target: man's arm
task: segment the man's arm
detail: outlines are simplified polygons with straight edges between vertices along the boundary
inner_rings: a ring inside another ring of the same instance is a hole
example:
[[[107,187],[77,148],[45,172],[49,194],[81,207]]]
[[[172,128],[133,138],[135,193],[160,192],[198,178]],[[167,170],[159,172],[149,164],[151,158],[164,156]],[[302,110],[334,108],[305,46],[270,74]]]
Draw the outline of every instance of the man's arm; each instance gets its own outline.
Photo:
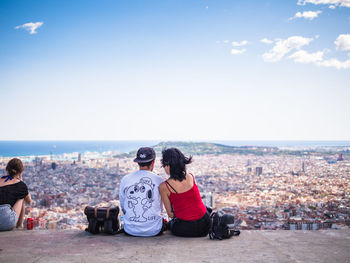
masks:
[[[120,205],[124,214],[125,214],[124,204],[125,198],[124,194],[124,190],[123,187],[124,189],[123,179],[120,184],[119,193],[119,199]]]

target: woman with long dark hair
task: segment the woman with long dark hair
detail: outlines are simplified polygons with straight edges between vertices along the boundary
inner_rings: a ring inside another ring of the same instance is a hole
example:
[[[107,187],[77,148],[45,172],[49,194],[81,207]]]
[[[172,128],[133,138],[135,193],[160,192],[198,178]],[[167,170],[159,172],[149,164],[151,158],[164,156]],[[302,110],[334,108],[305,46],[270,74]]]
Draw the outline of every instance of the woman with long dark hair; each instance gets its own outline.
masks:
[[[176,148],[171,148],[162,150],[162,166],[169,178],[159,186],[160,193],[166,210],[169,217],[172,218],[168,224],[171,231],[174,235],[189,237],[199,237],[208,235],[210,224],[210,217],[205,206],[202,201],[200,195],[199,190],[196,184],[194,176],[186,171],[186,165],[192,163],[192,156],[186,157],[181,151]]]
[[[24,215],[25,210],[24,203],[31,204],[31,197],[29,193],[26,184],[22,180],[22,174],[24,167],[20,159],[16,158],[12,158],[8,163],[6,167],[7,175],[2,176],[0,179],[0,231],[11,230],[16,226],[19,227],[23,227]]]

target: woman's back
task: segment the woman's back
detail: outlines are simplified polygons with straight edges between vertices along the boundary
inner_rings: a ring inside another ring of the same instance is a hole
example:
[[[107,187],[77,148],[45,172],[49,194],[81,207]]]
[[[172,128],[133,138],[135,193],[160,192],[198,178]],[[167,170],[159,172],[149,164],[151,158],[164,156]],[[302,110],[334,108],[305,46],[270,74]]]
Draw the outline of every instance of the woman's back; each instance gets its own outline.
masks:
[[[0,205],[5,204],[9,204],[12,208],[17,201],[17,200],[25,198],[28,194],[28,189],[25,183],[19,180],[17,180],[13,179],[11,183],[0,181]]]
[[[189,190],[193,187],[194,183],[194,179],[192,174],[186,174],[186,178],[185,179],[181,181],[170,178],[167,180],[171,185],[172,186],[175,188],[177,193],[181,193],[185,192]],[[175,193],[176,192],[172,189],[171,188],[171,192]]]
[[[22,176],[21,174],[23,170],[23,164],[19,159],[15,158],[10,161],[8,165],[12,163],[13,164],[6,168],[8,170],[12,170],[12,176],[9,172],[8,175],[2,176],[0,179],[0,205],[9,204],[12,208],[18,200],[23,199],[28,195],[28,189],[26,184],[22,180]],[[14,167],[16,171],[13,171]]]
[[[166,182],[166,186],[170,192],[169,198],[173,207],[174,213],[177,218],[188,221],[192,221],[197,220],[203,217],[206,212],[206,208],[203,203],[200,196],[199,190],[195,182],[193,175],[186,174],[186,179],[181,181],[170,179]]]

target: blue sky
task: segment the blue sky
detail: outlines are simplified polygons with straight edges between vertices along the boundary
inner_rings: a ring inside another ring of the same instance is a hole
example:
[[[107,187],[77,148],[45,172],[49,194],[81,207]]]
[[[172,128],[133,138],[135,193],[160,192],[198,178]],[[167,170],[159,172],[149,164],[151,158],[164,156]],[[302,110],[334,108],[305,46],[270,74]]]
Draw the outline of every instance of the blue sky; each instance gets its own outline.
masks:
[[[260,1],[207,0],[197,1],[12,1],[2,0],[0,4],[0,81],[1,117],[0,140],[39,139],[65,140],[70,139],[120,140],[125,139],[186,140],[350,140],[350,87],[350,1],[337,0],[321,1],[316,0]]]

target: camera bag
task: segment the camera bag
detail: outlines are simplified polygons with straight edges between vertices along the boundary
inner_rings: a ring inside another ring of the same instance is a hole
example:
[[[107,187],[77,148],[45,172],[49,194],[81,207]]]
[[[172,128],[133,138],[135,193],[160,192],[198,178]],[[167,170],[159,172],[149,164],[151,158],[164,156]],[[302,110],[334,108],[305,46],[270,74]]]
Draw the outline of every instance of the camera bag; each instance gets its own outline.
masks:
[[[117,234],[119,229],[119,221],[118,217],[119,213],[119,207],[117,206],[113,208],[107,207],[96,207],[86,206],[84,210],[84,214],[87,216],[88,222],[88,226],[85,230],[93,234],[97,234],[101,232],[111,234]]]
[[[229,238],[232,236],[238,236],[240,233],[240,231],[235,229],[236,226],[234,222],[235,221],[234,216],[233,214],[225,213],[221,211],[216,211],[218,212],[213,212],[210,217],[211,218],[210,222],[210,226],[209,235],[210,239],[218,239],[220,240]]]

